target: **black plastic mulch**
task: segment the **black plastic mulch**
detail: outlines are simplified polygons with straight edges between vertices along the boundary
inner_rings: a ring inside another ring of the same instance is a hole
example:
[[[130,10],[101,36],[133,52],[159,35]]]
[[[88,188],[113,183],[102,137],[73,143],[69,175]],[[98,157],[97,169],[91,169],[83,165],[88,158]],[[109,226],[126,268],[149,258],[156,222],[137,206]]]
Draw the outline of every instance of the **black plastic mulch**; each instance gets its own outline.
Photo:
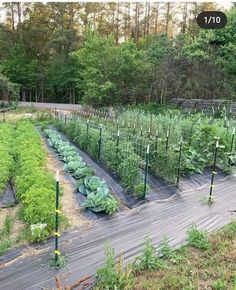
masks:
[[[9,182],[6,187],[2,195],[0,195],[0,208],[4,208],[9,207],[16,205],[17,201],[16,199],[14,186]]]
[[[200,202],[200,197],[208,195],[208,188],[204,187],[196,191],[183,191],[181,195],[177,195],[173,198],[163,202],[157,201],[150,202],[129,211],[119,213],[115,215],[108,220],[104,219],[97,220],[89,230],[81,232],[81,231],[74,232],[61,236],[59,243],[59,247],[62,252],[66,254],[68,261],[66,268],[59,270],[48,270],[48,263],[53,252],[53,240],[40,248],[49,247],[49,250],[39,255],[23,259],[19,259],[14,263],[4,266],[4,262],[8,262],[9,254],[6,254],[1,257],[0,276],[0,290],[18,290],[55,289],[55,275],[68,275],[68,284],[72,283],[85,275],[91,275],[95,274],[97,268],[101,266],[105,260],[104,251],[107,241],[114,248],[117,258],[122,253],[126,262],[132,261],[135,256],[139,255],[143,248],[145,235],[149,234],[153,242],[156,246],[162,241],[164,236],[168,237],[170,242],[170,246],[177,247],[181,245],[185,242],[187,229],[194,223],[199,229],[203,229],[211,232],[217,230],[236,217],[231,211],[236,209],[236,201],[235,197],[236,185],[236,176],[231,176],[220,182],[219,179],[213,193],[215,197],[215,202],[211,205]],[[15,249],[11,255],[17,251]]]

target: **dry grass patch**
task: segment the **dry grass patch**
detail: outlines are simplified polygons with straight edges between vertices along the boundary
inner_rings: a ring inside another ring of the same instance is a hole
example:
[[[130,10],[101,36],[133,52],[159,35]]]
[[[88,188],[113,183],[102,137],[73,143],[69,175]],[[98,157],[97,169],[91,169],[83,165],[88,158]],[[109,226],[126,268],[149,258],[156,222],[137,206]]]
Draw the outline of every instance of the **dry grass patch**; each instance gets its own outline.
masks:
[[[211,244],[210,248],[206,250],[197,250],[191,247],[183,247],[176,252],[183,258],[175,263],[168,261],[166,270],[154,271],[145,271],[138,274],[135,278],[135,290],[147,289],[154,290],[178,290],[182,289],[195,290],[211,289],[216,290],[236,289],[236,223],[234,222],[215,234],[210,236],[209,240]]]

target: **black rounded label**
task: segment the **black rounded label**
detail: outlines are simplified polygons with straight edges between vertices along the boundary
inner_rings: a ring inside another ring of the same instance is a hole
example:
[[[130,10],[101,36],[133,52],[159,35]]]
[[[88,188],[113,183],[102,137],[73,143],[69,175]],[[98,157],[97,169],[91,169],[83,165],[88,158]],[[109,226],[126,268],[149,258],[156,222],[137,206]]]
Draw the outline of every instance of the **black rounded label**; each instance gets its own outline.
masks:
[[[197,17],[197,24],[198,24],[200,28],[207,29],[220,29],[224,28],[227,23],[227,17],[223,12],[219,11],[202,11]]]

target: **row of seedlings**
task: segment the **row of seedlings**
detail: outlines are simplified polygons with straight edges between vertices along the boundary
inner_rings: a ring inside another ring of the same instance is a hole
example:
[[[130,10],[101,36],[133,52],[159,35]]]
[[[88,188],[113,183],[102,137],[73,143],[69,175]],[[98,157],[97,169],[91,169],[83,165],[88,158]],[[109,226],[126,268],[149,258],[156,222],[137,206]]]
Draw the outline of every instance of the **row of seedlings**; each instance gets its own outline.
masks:
[[[14,129],[12,125],[4,123],[5,124],[1,123],[0,126],[0,196],[2,196],[7,185],[7,182],[11,179],[14,162],[13,157],[13,147],[14,133]]]
[[[76,180],[76,186],[78,191],[86,197],[85,201],[82,204],[83,207],[88,208],[95,212],[104,212],[108,214],[114,213],[118,208],[118,201],[114,198],[105,182],[99,178],[95,176],[93,170],[87,166],[83,160],[74,146],[70,145],[70,143],[64,140],[59,133],[55,131],[50,129],[46,129],[45,133],[51,147],[54,148],[64,162],[65,162],[64,169],[70,173]]]
[[[46,150],[43,148],[41,139],[33,124],[28,121],[22,121],[17,124],[14,144],[15,142],[16,174],[15,178],[16,192],[18,197],[21,201],[21,217],[31,228],[32,233],[31,237],[33,241],[43,241],[53,233],[54,227],[54,215],[55,207],[54,209],[55,193],[55,180],[53,176],[46,168]]]

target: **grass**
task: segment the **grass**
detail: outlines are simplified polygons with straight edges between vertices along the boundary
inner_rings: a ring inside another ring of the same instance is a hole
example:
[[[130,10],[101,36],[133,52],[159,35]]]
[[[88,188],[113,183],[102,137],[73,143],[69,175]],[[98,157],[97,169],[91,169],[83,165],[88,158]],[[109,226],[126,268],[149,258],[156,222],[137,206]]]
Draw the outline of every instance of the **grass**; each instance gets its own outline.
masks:
[[[139,290],[143,289],[158,290],[177,290],[181,289],[192,290],[204,289],[223,290],[227,289],[236,290],[236,269],[235,265],[236,257],[236,222],[233,222],[208,238],[205,233],[197,230],[196,227],[191,227],[188,232],[188,245],[185,246],[178,250],[174,251],[176,255],[181,256],[181,259],[170,259],[166,262],[167,268],[156,271],[144,271],[138,272],[135,276],[135,280],[134,289]]]
[[[10,236],[12,232],[13,226],[13,221],[12,217],[8,216],[7,215],[4,221],[3,227],[4,228],[0,229],[0,255],[5,253],[12,245],[12,238],[11,240]]]
[[[1,239],[0,244],[0,255],[4,254],[5,252],[11,248],[12,244],[12,240],[9,238],[3,238],[5,239]]]

